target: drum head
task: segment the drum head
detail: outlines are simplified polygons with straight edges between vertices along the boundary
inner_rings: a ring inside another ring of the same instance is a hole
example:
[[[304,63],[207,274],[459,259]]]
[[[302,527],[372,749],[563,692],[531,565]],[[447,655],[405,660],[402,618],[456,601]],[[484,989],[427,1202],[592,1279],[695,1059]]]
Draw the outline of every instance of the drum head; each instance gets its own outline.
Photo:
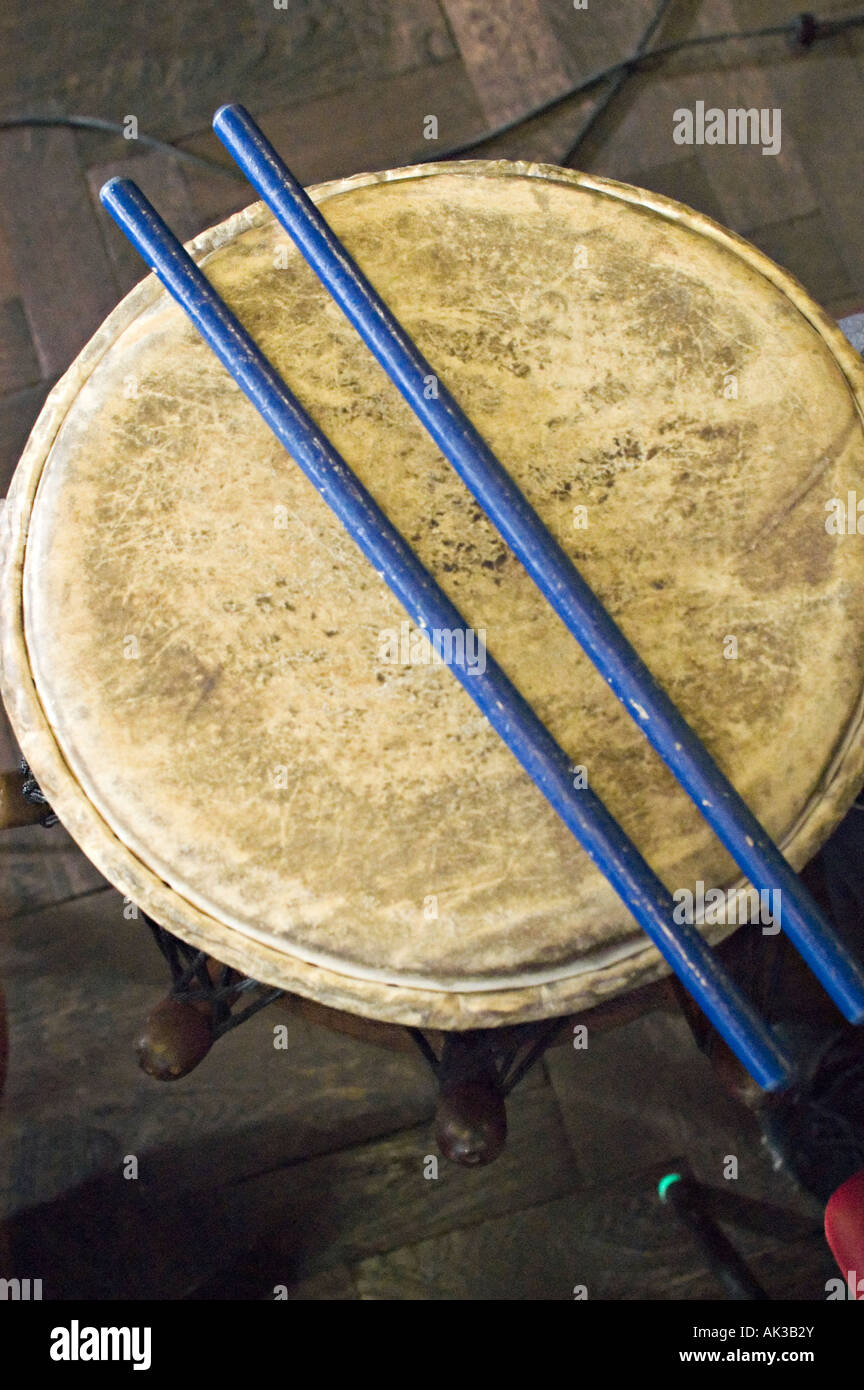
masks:
[[[3,599],[4,693],[24,752],[60,818],[109,880],[171,930],[257,978],[360,1014],[451,1029],[564,1013],[660,974],[664,967],[616,896],[445,667],[430,664],[398,603],[179,310],[150,276],[121,303],[52,394],[21,462],[8,506]],[[684,207],[639,190],[545,166],[468,162],[360,176],[313,190],[326,216],[751,807],[800,868],[848,807],[863,777],[864,537],[828,531],[826,504],[864,486],[862,364],[800,287],[753,248]],[[199,238],[192,250],[222,294],[670,889],[736,885],[738,871],[268,212],[258,204]]]

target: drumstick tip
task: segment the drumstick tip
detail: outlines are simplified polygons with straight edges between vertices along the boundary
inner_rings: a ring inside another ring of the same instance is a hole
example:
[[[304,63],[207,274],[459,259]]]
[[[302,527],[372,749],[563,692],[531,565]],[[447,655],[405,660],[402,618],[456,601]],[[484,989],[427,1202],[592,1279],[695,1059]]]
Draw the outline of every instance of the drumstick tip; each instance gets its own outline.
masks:
[[[99,199],[103,206],[110,210],[117,205],[120,199],[132,192],[138,193],[137,186],[130,179],[118,176],[114,176],[105,182],[99,190]]]
[[[239,120],[243,122],[250,122],[251,118],[245,107],[238,103],[225,103],[217,109],[212,119],[212,127],[216,132],[226,128],[232,120]]]

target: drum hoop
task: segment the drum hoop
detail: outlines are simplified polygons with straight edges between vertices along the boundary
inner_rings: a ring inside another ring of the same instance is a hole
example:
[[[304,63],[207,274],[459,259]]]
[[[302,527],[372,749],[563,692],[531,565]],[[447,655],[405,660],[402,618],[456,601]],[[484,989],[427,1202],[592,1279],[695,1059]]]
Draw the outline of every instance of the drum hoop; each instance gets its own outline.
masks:
[[[574,1012],[669,973],[665,962],[641,934],[553,968],[444,984],[394,972],[369,970],[291,945],[290,953],[274,945],[272,936],[227,923],[196,906],[168,884],[119,838],[76,780],[48,722],[32,677],[23,619],[23,580],[27,526],[45,466],[65,417],[98,363],[124,331],[166,293],[152,273],[132,289],[106,318],[47,397],[17,467],[3,511],[0,533],[0,689],[23,753],[62,823],[101,873],[130,900],[176,935],[252,977],[350,1013],[394,1023],[454,1030],[500,1025]],[[617,181],[541,163],[471,160],[416,165],[329,181],[306,190],[317,204],[362,187],[441,175],[536,178],[578,187],[654,212],[724,246],[780,290],[825,342],[844,377],[864,429],[864,364],[835,323],[796,279],[743,238],[675,200]],[[864,687],[858,705],[830,762],[780,846],[795,868],[803,867],[846,813],[864,779]],[[203,232],[186,246],[199,264],[245,232],[269,224],[273,214],[259,201]],[[701,928],[708,941],[719,942],[736,927],[719,924]],[[729,887],[738,896],[745,891],[748,882],[741,877]]]

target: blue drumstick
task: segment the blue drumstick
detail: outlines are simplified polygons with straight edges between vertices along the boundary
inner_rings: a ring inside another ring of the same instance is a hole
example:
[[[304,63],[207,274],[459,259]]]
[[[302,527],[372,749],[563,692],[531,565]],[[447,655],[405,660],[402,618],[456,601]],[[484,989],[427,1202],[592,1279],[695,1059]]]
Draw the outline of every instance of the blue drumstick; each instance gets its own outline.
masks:
[[[215,132],[351,322],[540,589],[754,886],[764,892],[779,891],[780,911],[775,918],[849,1021],[864,1022],[864,967],[843,944],[799,878],[520,491],[244,108],[228,104],[215,113]],[[425,388],[431,376],[437,381],[437,395],[430,396]]]
[[[466,660],[467,642],[445,644],[438,635],[432,641],[457,678],[618,894],[723,1037],[763,1088],[773,1090],[789,1084],[792,1066],[760,1017],[735,985],[698,932],[690,925],[674,923],[672,896],[592,790],[575,786],[568,758],[500,668],[487,655],[485,672]],[[465,620],[318,427],[136,186],[126,179],[111,179],[101,190],[101,201],[216,354],[414,620],[428,635],[466,631]]]

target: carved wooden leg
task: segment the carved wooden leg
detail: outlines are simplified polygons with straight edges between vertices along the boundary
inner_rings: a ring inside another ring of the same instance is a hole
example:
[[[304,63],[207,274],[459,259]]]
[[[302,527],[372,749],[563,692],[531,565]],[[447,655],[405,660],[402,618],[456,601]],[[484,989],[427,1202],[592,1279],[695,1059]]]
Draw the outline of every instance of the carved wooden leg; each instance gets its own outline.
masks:
[[[186,1075],[200,1063],[210,1050],[213,1040],[212,1017],[206,1005],[192,1004],[168,996],[155,1006],[145,1020],[134,1044],[140,1067],[148,1074],[158,1080],[174,1080]]]
[[[195,976],[187,984],[197,985],[205,997],[199,999],[179,997],[174,990],[154,1007],[146,1019],[135,1041],[135,1048],[141,1068],[157,1080],[174,1080],[186,1075],[194,1069],[208,1053],[215,1039],[215,1017],[217,1011],[213,1001],[206,997],[208,986],[216,985],[224,967],[211,958],[202,958]]]
[[[464,1166],[475,1167],[492,1162],[503,1150],[507,1135],[506,1096],[568,1025],[568,1019],[555,1019],[536,1023],[444,1035],[440,1055],[436,1057],[423,1036],[415,1031],[414,1036],[436,1073],[439,1087],[439,1099],[436,1114],[436,1138],[442,1153],[451,1160]]]
[[[485,1033],[455,1033],[446,1035],[438,1065],[439,1099],[436,1114],[436,1136],[438,1144],[444,1156],[464,1166],[479,1166],[492,1162],[503,1151],[507,1134],[507,1121],[505,1101],[490,1040]]]
[[[139,1064],[145,1072],[159,1080],[175,1080],[187,1075],[203,1060],[218,1037],[254,1012],[280,997],[283,992],[277,989],[263,989],[256,982],[175,938],[146,915],[142,914],[169,966],[173,982],[170,993],[148,1015],[135,1041]],[[240,996],[261,991],[244,1010],[232,1016],[232,1007]]]

